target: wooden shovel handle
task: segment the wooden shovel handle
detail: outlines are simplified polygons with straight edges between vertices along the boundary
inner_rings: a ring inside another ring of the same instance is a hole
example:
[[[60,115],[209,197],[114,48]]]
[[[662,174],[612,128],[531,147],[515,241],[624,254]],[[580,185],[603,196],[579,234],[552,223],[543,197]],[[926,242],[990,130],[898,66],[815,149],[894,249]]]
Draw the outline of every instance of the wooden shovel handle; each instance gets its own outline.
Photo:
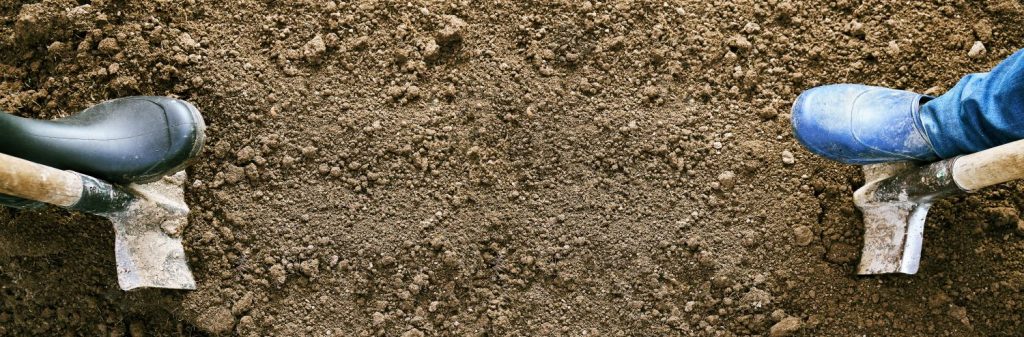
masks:
[[[953,179],[961,188],[970,191],[1018,179],[1024,178],[1024,139],[1013,142],[972,154],[956,158],[953,164]]]
[[[0,193],[31,200],[67,207],[75,205],[81,198],[83,191],[83,185],[81,177],[73,172],[61,170],[4,154],[0,154]]]

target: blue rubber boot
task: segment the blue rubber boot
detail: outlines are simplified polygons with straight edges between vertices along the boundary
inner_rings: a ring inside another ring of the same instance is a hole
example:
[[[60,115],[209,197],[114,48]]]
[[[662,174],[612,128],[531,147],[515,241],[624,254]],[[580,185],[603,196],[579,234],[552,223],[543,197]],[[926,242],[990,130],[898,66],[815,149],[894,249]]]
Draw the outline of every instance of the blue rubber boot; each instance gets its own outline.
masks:
[[[855,84],[837,84],[812,88],[802,93],[795,102],[792,111],[792,127],[797,140],[810,151],[827,158],[848,164],[862,165],[896,161],[907,161],[930,162],[940,159],[923,130],[919,113],[920,104],[932,98],[906,91]]]

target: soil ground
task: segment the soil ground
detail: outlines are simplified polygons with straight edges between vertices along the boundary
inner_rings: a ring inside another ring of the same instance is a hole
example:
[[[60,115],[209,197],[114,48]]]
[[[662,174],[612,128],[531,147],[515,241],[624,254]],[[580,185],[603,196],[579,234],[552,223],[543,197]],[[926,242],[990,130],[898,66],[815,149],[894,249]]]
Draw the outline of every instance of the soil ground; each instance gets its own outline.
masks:
[[[1021,234],[1022,185],[1013,184],[938,203],[929,219],[920,274],[913,276],[859,277],[852,275],[861,244],[861,221],[850,196],[863,182],[858,169],[813,157],[791,137],[788,110],[798,92],[816,85],[839,82],[864,83],[939,94],[968,72],[984,71],[1024,45],[1024,5],[1017,0],[663,1],[388,1],[16,0],[0,2],[0,108],[15,115],[47,119],[68,116],[100,101],[128,95],[172,95],[196,103],[209,123],[207,150],[190,170],[187,198],[194,212],[184,240],[200,289],[188,292],[150,290],[126,293],[117,289],[110,224],[99,218],[56,209],[0,211],[0,335],[261,336],[741,336],[922,336],[1023,335],[1024,241]],[[986,50],[969,52],[978,40]]]

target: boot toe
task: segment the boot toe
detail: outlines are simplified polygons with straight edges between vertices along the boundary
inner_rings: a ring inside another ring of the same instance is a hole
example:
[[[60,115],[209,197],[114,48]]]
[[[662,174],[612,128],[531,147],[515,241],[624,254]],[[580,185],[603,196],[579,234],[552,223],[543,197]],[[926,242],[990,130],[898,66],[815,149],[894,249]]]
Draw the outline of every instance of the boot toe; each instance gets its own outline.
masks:
[[[180,171],[190,164],[198,155],[205,143],[205,123],[197,108],[187,101],[165,97],[148,96],[138,98],[154,103],[162,108],[167,121],[166,130],[168,142],[165,154],[161,160],[138,177],[135,181],[144,181],[153,180]]]

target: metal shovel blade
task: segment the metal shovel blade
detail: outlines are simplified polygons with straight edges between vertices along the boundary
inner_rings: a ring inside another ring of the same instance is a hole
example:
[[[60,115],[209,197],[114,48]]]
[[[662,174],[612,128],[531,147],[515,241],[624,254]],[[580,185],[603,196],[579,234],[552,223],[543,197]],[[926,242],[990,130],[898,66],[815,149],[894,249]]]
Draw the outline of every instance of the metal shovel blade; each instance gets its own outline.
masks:
[[[893,273],[913,274],[918,271],[921,253],[925,223],[929,209],[934,201],[948,195],[954,194],[962,191],[952,178],[950,171],[952,160],[947,160],[921,166],[917,166],[909,162],[903,162],[869,165],[863,168],[866,184],[854,193],[854,203],[863,215],[864,229],[864,244],[857,273],[863,275]]]
[[[859,206],[863,215],[864,225],[864,244],[860,261],[857,270],[857,274],[864,275],[894,273],[915,274],[918,270],[921,254],[925,221],[931,204],[903,203],[878,203]]]
[[[189,209],[184,200],[183,184],[185,179],[185,172],[180,172],[175,175],[156,182],[142,185],[130,185],[129,190],[137,197],[125,211],[105,215],[112,221],[115,231],[115,253],[119,285],[125,291],[139,288],[160,288],[194,290],[196,286],[192,273],[188,266],[180,234],[187,224]]]
[[[863,166],[863,173],[867,183],[854,193],[854,203],[863,215],[864,231],[864,243],[857,273],[863,275],[894,273],[915,274],[918,269],[925,221],[930,204],[923,204],[910,200],[905,192],[899,192],[897,199],[878,199],[876,192],[888,179],[915,168],[911,162],[896,162]]]

